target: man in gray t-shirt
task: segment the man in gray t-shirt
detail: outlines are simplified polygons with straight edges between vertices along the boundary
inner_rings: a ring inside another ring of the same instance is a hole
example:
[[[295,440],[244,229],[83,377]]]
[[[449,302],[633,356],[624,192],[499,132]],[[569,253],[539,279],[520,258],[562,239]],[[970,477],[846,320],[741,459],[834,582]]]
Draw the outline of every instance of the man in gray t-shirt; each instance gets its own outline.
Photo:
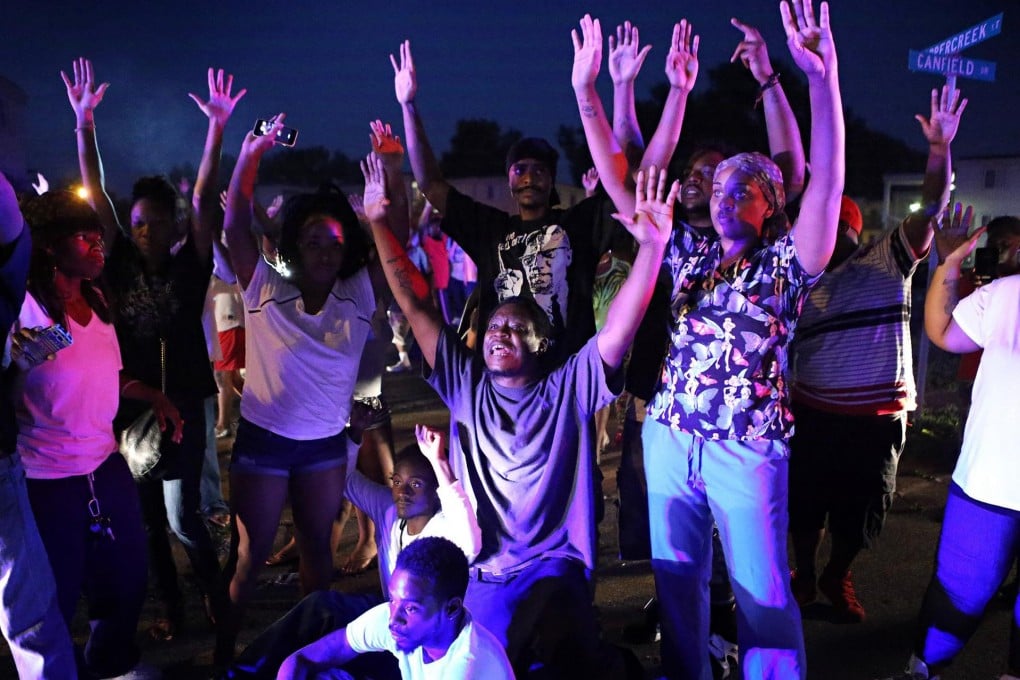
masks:
[[[592,476],[594,437],[592,415],[622,388],[621,364],[650,298],[672,224],[672,206],[680,187],[675,182],[665,198],[665,171],[639,175],[635,216],[617,216],[640,245],[631,272],[609,309],[603,329],[560,367],[549,374],[542,364],[550,349],[551,326],[547,314],[530,298],[512,298],[497,306],[486,321],[478,352],[467,350],[444,324],[431,301],[425,281],[390,230],[388,220],[407,219],[401,214],[388,215],[383,164],[371,156],[363,166],[366,178],[365,207],[388,282],[396,300],[410,322],[427,364],[427,378],[451,410],[450,459],[477,511],[483,546],[472,572],[465,602],[476,620],[498,637],[518,673],[539,662],[558,678],[578,673],[607,678],[613,660],[599,658],[599,645],[588,580],[594,561],[595,531]]]

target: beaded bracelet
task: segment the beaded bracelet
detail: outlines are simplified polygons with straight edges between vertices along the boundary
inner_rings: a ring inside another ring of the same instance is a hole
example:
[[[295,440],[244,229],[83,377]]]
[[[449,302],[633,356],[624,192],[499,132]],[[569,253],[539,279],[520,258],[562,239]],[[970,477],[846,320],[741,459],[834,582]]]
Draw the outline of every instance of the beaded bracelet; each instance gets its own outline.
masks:
[[[759,91],[755,103],[755,108],[762,102],[765,92],[779,84],[781,73],[779,72],[773,72],[764,83],[760,85]]]

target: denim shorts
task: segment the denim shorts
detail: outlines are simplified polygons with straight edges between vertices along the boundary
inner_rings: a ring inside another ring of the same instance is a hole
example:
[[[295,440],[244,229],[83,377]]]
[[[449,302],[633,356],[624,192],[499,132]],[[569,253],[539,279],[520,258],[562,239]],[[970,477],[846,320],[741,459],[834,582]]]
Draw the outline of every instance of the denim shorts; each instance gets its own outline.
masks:
[[[268,475],[286,477],[317,472],[346,465],[347,451],[347,436],[345,431],[326,438],[307,440],[296,440],[281,436],[241,418],[239,422],[230,462],[230,468],[232,472]]]

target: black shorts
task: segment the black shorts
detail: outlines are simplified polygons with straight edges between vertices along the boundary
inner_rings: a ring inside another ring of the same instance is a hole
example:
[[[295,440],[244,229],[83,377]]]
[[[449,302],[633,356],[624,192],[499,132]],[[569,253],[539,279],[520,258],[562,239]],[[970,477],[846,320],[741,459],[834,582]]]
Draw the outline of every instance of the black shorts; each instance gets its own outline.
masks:
[[[843,415],[820,411],[800,404],[794,404],[795,436],[790,440],[789,495],[790,530],[795,532],[825,529],[827,517],[830,532],[852,542],[859,540],[861,547],[869,547],[880,532],[893,498],[898,461],[905,441],[906,413],[874,416]]]

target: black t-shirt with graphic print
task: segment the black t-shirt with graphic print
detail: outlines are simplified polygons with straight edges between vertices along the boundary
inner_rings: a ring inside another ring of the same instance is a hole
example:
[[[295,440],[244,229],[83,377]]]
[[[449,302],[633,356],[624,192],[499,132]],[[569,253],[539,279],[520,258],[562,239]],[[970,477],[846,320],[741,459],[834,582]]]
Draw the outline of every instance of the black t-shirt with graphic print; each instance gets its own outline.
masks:
[[[548,315],[554,328],[553,364],[557,365],[568,356],[579,350],[595,332],[592,292],[598,258],[610,247],[615,221],[611,218],[612,204],[601,195],[586,199],[566,210],[552,209],[543,219],[524,221],[519,217],[478,202],[451,187],[441,229],[464,249],[477,266],[479,299],[478,324],[481,329],[489,315],[502,300],[518,295],[535,299]]]

